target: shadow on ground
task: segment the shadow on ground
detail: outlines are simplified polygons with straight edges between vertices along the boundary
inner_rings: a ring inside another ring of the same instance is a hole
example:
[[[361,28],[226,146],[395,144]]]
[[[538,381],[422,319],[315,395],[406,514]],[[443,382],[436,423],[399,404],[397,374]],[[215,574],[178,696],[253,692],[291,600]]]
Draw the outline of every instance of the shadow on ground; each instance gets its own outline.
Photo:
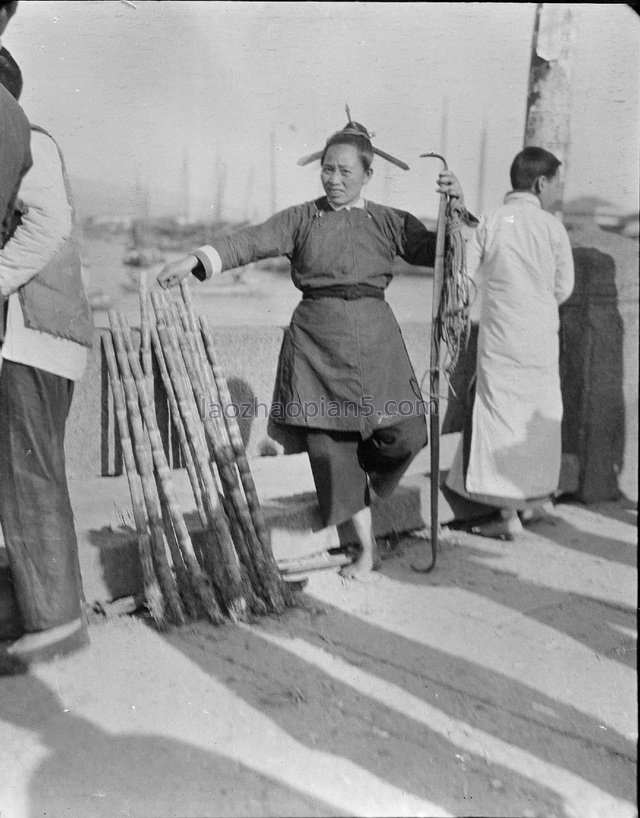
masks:
[[[45,751],[45,757],[36,767],[31,777],[28,794],[28,811],[20,813],[20,818],[71,815],[84,818],[114,818],[118,816],[182,817],[275,815],[328,816],[338,815],[334,808],[306,795],[302,785],[298,791],[220,754],[203,750],[189,744],[159,736],[120,732],[116,735],[101,729],[89,721],[65,710],[57,695],[37,678],[29,675],[2,681],[2,702],[0,713],[3,721],[36,734]]]
[[[386,564],[385,573],[396,580],[413,585],[462,588],[518,612],[583,644],[598,654],[635,669],[637,656],[635,637],[621,635],[635,633],[637,625],[637,612],[634,608],[570,591],[562,591],[524,579],[515,572],[496,567],[495,555],[510,547],[509,543],[494,541],[493,552],[473,545],[474,538],[466,534],[465,540],[451,544],[445,541],[440,543],[439,569],[427,580],[395,561]],[[558,520],[557,524],[540,523],[535,530],[549,540],[554,540],[554,533],[562,547],[570,547],[606,560],[611,558],[611,552],[617,553],[617,561],[634,566],[633,553],[635,549],[620,541],[607,540],[607,547],[603,546],[602,538],[592,537],[577,530],[564,521]],[[541,600],[539,606],[531,603],[537,598]]]
[[[164,641],[251,708],[264,726],[264,717],[304,748],[330,759],[337,778],[353,765],[400,792],[431,802],[454,815],[570,817],[576,812],[564,802],[562,777],[597,787],[600,792],[635,804],[635,744],[583,711],[551,697],[532,686],[444,650],[403,637],[304,593],[298,606],[279,618],[265,617],[252,627],[213,627],[203,622],[163,634]],[[162,816],[249,815],[307,816],[347,814],[336,809],[331,780],[321,779],[326,798],[311,796],[309,783],[327,773],[309,768],[293,787],[225,756],[224,742],[215,753],[171,738],[131,732],[110,733],[64,709],[57,695],[34,677],[3,680],[0,713],[4,721],[37,734],[47,753],[31,777],[29,818],[51,813],[51,804],[81,803],[83,818],[121,814]],[[443,547],[438,570],[427,577],[413,573],[397,558],[383,563],[384,580],[415,585],[467,588],[572,637],[605,656],[615,627],[635,627],[633,610],[535,584],[486,564],[487,554],[471,543]],[[589,537],[576,530],[576,549],[607,559],[629,545]],[[544,537],[567,544],[567,523],[561,520],[555,526],[545,523]],[[512,751],[515,761],[492,758],[495,746],[476,737],[488,736]],[[544,590],[545,605],[525,611],[522,600]],[[538,760],[555,773],[553,783],[535,773]],[[254,742],[261,748],[259,727]],[[611,656],[623,664],[625,656]]]
[[[172,645],[251,705],[274,721],[294,739],[312,749],[333,755],[340,770],[340,759],[348,760],[402,791],[435,803],[455,815],[520,815],[533,805],[538,815],[565,816],[562,799],[544,784],[489,761],[480,753],[470,753],[397,706],[386,706],[355,684],[346,684],[330,673],[264,638],[263,633],[275,634],[287,640],[301,640],[323,652],[329,664],[338,658],[391,684],[442,711],[473,723],[492,724],[492,730],[506,738],[516,731],[493,724],[496,707],[484,696],[477,703],[478,715],[469,720],[474,706],[465,704],[461,714],[462,687],[453,688],[455,678],[465,671],[480,670],[462,661],[393,635],[307,597],[304,608],[290,612],[283,621],[266,621],[254,630],[239,633],[230,629],[198,628],[198,632],[169,636]],[[496,685],[496,674],[489,674],[483,683]],[[239,654],[237,639],[244,641],[245,652]],[[202,639],[209,641],[210,650],[202,650]],[[533,749],[530,735],[524,739],[528,749]],[[514,683],[504,678],[501,688]],[[532,690],[520,692],[530,698]],[[492,712],[480,715],[482,708]]]

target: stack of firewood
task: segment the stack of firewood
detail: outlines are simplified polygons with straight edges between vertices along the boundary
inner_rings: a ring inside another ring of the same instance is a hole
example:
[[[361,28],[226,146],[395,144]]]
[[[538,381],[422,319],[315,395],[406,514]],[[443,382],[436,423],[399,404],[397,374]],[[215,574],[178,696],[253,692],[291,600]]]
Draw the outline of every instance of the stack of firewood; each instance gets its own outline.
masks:
[[[141,344],[137,348],[125,318],[112,309],[109,314],[111,332],[102,334],[123,457],[129,485],[143,574],[145,605],[158,628],[204,617],[219,625],[227,618],[237,622],[254,614],[279,613],[291,602],[290,588],[284,582],[272,553],[268,533],[222,367],[217,357],[209,324],[195,314],[188,282],[170,293],[154,289],[149,300],[143,273],[140,278]],[[201,532],[196,539],[188,529],[174,487],[172,473],[159,430],[154,403],[153,358],[162,381],[200,521]]]

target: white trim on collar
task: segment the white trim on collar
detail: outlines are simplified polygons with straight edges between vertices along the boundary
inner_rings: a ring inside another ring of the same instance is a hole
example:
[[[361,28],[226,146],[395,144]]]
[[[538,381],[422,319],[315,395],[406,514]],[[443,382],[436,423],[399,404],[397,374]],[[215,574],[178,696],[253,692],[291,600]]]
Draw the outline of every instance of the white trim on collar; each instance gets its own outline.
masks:
[[[366,200],[362,197],[353,202],[339,207],[333,206],[331,202],[327,200],[331,208],[335,211],[355,209],[366,209]]]

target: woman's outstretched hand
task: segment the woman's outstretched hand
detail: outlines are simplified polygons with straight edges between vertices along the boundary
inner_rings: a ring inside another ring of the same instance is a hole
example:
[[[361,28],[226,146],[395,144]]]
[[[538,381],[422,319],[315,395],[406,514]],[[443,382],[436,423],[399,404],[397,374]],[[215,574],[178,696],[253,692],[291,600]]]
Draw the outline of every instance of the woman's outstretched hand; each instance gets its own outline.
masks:
[[[196,256],[191,254],[177,260],[167,263],[157,275],[156,279],[159,286],[163,288],[167,288],[175,286],[179,284],[181,280],[188,276],[195,268],[199,262]]]

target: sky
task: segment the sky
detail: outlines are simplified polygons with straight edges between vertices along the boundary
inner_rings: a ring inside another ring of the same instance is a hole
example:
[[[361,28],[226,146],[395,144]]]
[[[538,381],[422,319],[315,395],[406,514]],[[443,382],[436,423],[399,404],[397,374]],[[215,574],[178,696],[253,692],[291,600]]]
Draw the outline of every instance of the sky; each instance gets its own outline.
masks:
[[[354,118],[375,133],[374,144],[406,161],[412,169],[407,173],[377,159],[367,197],[431,218],[438,212],[434,181],[441,164],[418,154],[440,151],[462,182],[469,207],[477,213],[499,204],[509,187],[508,168],[523,142],[535,3],[214,2],[138,0],[22,0],[2,39],[22,67],[25,82],[21,103],[32,121],[50,130],[63,148],[81,214],[126,214],[136,211],[211,219],[263,219],[273,211],[320,195],[318,164],[299,168],[297,158],[322,147],[327,137],[346,123],[345,102]],[[577,36],[572,65],[571,146],[566,165],[565,199],[595,195],[627,213],[638,209],[640,18],[625,4],[572,4]]]

